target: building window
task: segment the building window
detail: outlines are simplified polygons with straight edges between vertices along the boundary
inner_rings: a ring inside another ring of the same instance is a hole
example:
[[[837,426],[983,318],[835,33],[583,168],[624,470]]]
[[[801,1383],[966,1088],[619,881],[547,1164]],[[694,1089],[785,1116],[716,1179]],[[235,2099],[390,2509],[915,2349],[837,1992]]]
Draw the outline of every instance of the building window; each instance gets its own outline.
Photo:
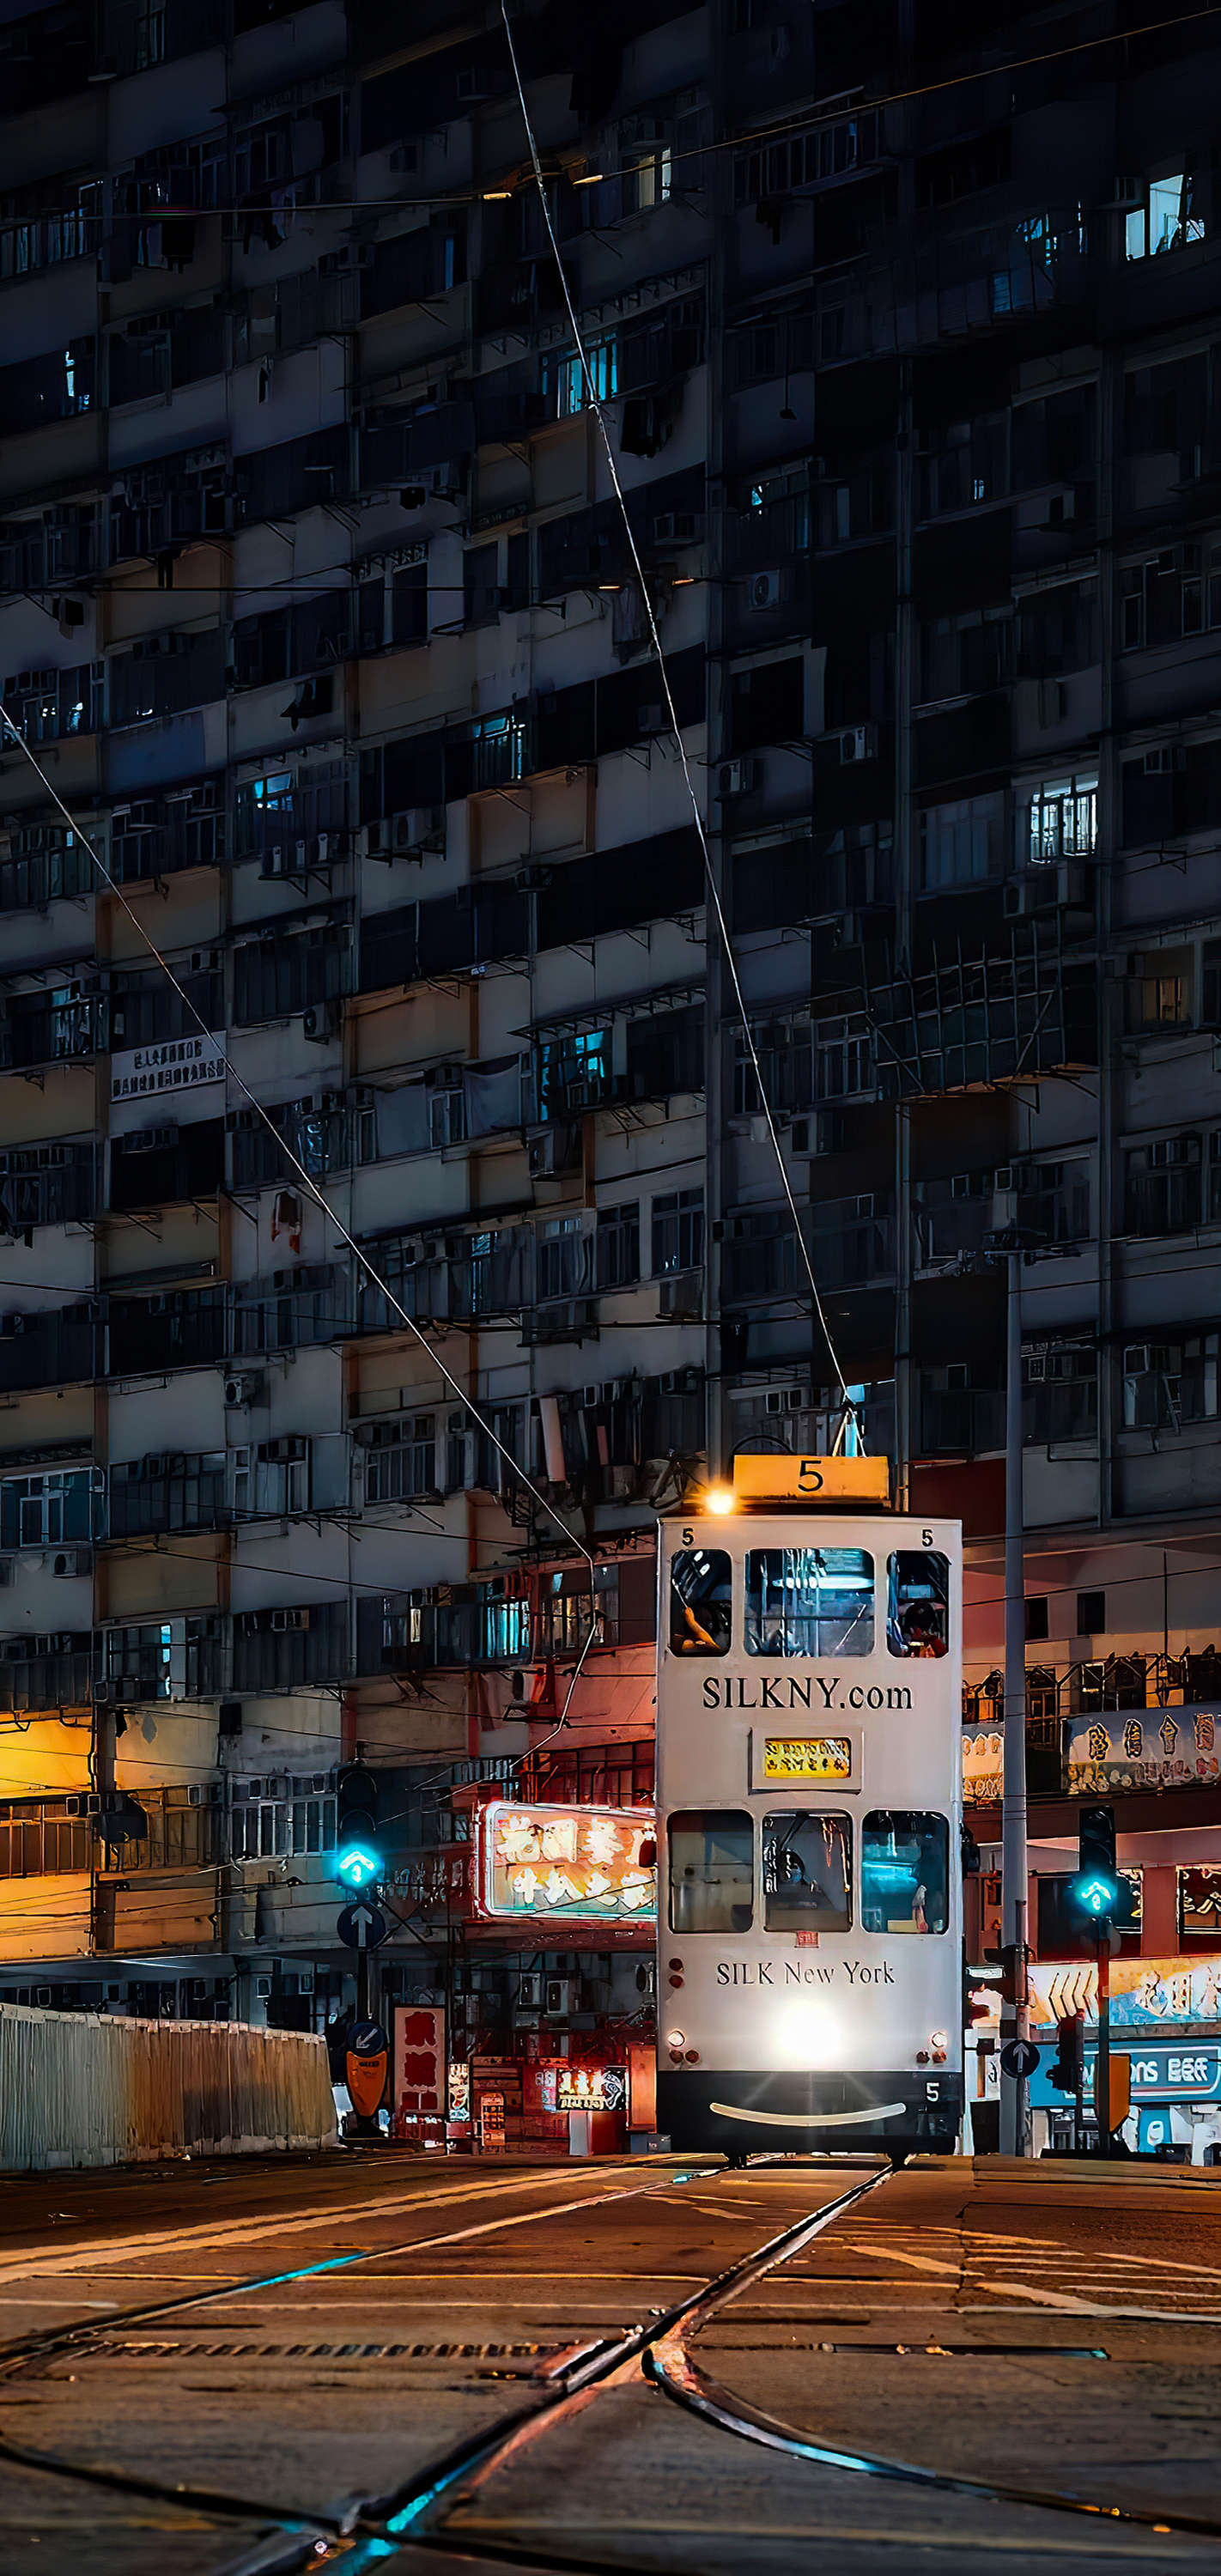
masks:
[[[366,1504],[398,1501],[437,1492],[437,1450],[435,1417],[429,1413],[373,1426],[366,1465],[365,1494]]]
[[[1148,1237],[1179,1233],[1195,1227],[1202,1221],[1202,1140],[1198,1133],[1156,1139],[1129,1150],[1126,1156],[1126,1230],[1131,1236]]]
[[[921,817],[921,890],[934,891],[946,886],[984,881],[1000,872],[1004,813],[1004,795],[998,792],[929,808]]]
[[[700,1187],[662,1194],[652,1200],[652,1275],[658,1276],[692,1270],[701,1266],[704,1258],[704,1190]]]
[[[1178,1340],[1126,1345],[1123,1356],[1123,1417],[1126,1428],[1179,1430],[1184,1423],[1212,1419],[1217,1415],[1218,1332],[1214,1331],[1185,1336]]]
[[[1140,202],[1129,211],[1125,225],[1125,255],[1128,262],[1172,251],[1205,237],[1205,223],[1197,181],[1191,173],[1179,173],[1142,183]]]
[[[1035,790],[1029,809],[1027,857],[1030,866],[1052,864],[1062,858],[1091,856],[1096,848],[1098,783],[1096,777],[1072,778],[1045,783]]]
[[[553,417],[564,418],[574,416],[584,410],[588,398],[586,371],[579,356],[572,353],[546,352],[542,361],[542,393]],[[600,403],[614,400],[619,390],[618,335],[612,334],[585,345],[588,380],[594,399]]]
[[[1025,1602],[1025,1637],[1028,1642],[1045,1642],[1049,1635],[1049,1604],[1047,1596],[1027,1596]]]
[[[601,1290],[613,1290],[632,1285],[640,1278],[640,1235],[639,1202],[632,1202],[613,1208],[599,1210],[597,1220],[596,1251],[596,1285]]]
[[[580,1215],[545,1220],[537,1245],[537,1296],[541,1302],[568,1298],[588,1292],[591,1240]]]
[[[1080,1636],[1092,1638],[1106,1633],[1106,1601],[1105,1590],[1096,1589],[1077,1593],[1076,1599],[1076,1633]]]
[[[820,1103],[868,1093],[874,1088],[874,1074],[871,1035],[863,1020],[854,1015],[852,1019],[821,1023],[815,1033],[814,1052],[814,1097]]]
[[[1023,1351],[1023,1441],[1035,1446],[1094,1437],[1097,1427],[1097,1356],[1092,1344],[1048,1344]]]

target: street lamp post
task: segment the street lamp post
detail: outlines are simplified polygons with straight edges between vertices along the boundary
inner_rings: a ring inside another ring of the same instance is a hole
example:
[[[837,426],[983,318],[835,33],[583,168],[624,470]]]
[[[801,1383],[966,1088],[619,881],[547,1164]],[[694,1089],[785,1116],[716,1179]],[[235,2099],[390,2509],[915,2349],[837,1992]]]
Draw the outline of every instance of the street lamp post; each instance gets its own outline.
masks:
[[[1012,1996],[1002,2007],[1002,2040],[1025,2040],[1028,2036],[1026,1977],[1028,1865],[1027,1852],[1026,1709],[1021,1340],[1021,1246],[1012,1227],[996,1242],[1007,1261],[1004,1701],[1002,1829],[1002,1948],[1011,1964]],[[1008,2076],[1001,2070],[1000,2152],[1020,2156],[1029,2153],[1028,2085],[1026,2075]]]

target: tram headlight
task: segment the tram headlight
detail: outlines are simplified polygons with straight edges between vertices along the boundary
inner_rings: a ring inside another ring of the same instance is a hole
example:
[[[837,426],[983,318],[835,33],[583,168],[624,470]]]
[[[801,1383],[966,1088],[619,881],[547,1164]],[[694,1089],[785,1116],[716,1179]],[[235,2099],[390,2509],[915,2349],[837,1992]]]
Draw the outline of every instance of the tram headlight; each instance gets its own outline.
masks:
[[[834,2064],[841,2052],[841,2038],[838,2018],[831,2007],[820,1997],[802,1996],[789,1999],[777,2014],[775,2026],[777,2054],[789,2063],[810,2068]]]
[[[681,2052],[686,2046],[686,2035],[680,2030],[672,2030],[666,2033],[666,2044],[669,2049]]]
[[[727,1516],[735,1510],[735,1495],[731,1489],[723,1487],[708,1488],[704,1498],[705,1509],[714,1516]]]
[[[934,2063],[945,2063],[948,2056],[949,2046],[949,2034],[943,2030],[935,2030],[930,2036],[930,2045]]]

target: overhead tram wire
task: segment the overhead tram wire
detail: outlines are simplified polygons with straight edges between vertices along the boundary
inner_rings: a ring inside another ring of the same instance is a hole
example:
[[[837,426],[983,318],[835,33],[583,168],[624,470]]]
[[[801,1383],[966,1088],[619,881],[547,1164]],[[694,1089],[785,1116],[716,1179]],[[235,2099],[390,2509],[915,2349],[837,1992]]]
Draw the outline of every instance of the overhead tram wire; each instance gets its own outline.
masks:
[[[226,1049],[220,1052],[225,1070],[261,1122],[308,1195],[406,1329],[428,1353],[454,1397],[474,1419],[495,1452],[563,1536],[594,1572],[595,1560],[588,1546],[569,1529],[557,1509],[512,1456],[469,1392],[463,1388],[435,1346],[381,1276],[234,1065]],[[1,702],[2,721],[71,830],[78,834],[105,885],[114,896],[199,1031],[210,1043],[213,1034],[118,882],[111,875],[89,836],[80,828]]]
[[[669,719],[698,838],[707,888],[729,971],[770,1140],[808,1281],[813,1309],[821,1328],[843,1403],[845,1426],[850,1406],[846,1380],[820,1296],[797,1205],[785,1163],[708,844],[707,833],[685,749],[654,607],[631,524],[612,443],[576,314],[547,195],[538,146],[522,80],[507,1],[501,0],[501,11],[520,110],[530,150],[539,202],[559,277],[589,404],[596,418],[641,595]]]
[[[441,194],[406,193],[392,197],[350,197],[314,200],[301,206],[199,205],[155,205],[137,211],[146,223],[179,218],[201,219],[218,215],[229,221],[284,217],[291,223],[321,213],[409,213],[422,209],[458,209],[511,196],[512,186],[450,190]],[[685,160],[702,160],[726,152],[743,153],[792,136],[831,127],[839,122],[978,83],[981,71],[974,69],[872,96],[859,95],[855,105],[817,110],[670,152],[672,167]],[[1145,36],[1161,36],[1174,29],[1201,24],[1221,15],[1221,0],[1210,0],[1210,5],[1123,29],[1112,28],[1075,42],[996,64],[997,73],[1011,77],[1111,45],[1128,45]],[[66,211],[77,212],[78,200],[69,199]]]

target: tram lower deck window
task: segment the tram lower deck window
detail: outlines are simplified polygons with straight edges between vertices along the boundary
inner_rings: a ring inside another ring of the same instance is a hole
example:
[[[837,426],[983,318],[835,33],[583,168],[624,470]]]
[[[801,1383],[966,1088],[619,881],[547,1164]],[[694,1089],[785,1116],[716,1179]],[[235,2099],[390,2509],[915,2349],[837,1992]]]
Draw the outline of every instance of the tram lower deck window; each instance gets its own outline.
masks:
[[[696,1548],[677,1552],[671,1562],[670,1601],[670,1652],[683,1655],[724,1655],[730,1646],[732,1623],[732,1580],[730,1555],[725,1550]]]
[[[947,1655],[949,1638],[949,1567],[947,1557],[940,1551],[924,1548],[892,1553],[888,1562],[887,1643],[890,1654],[903,1657],[939,1658]]]
[[[762,1863],[766,1929],[773,1931],[843,1932],[851,1929],[851,1819],[843,1813],[793,1810],[763,1816]]]
[[[741,1812],[712,1810],[675,1813],[669,1821],[670,1928],[676,1932],[742,1933],[750,1929],[753,1915],[753,1830],[751,1818]]]
[[[949,1833],[947,1819],[933,1812],[892,1810],[867,1813],[862,1826],[861,1889],[862,1927],[871,1932],[897,1934],[945,1933],[948,1922],[948,1877]]]
[[[843,1548],[787,1547],[751,1550],[746,1554],[745,1651],[752,1656],[791,1658],[869,1655],[874,1646],[874,1568],[872,1556],[860,1550]]]

